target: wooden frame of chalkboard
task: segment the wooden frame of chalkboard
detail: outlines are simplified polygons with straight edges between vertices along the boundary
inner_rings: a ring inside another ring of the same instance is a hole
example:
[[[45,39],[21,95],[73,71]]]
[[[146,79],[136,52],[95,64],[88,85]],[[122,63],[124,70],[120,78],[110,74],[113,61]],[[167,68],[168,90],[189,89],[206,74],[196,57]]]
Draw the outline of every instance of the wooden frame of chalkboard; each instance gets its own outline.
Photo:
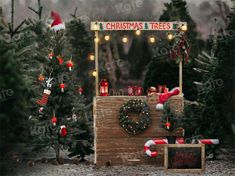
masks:
[[[170,171],[171,172],[198,172],[202,173],[205,172],[205,145],[203,144],[168,144],[164,146],[164,171],[166,172]]]

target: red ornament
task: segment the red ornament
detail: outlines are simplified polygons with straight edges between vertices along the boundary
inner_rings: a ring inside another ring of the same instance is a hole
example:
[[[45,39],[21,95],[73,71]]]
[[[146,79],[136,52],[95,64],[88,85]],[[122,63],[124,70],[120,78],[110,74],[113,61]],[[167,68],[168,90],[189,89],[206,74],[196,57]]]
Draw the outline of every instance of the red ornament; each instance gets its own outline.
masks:
[[[166,124],[165,125],[168,130],[169,130],[171,125],[170,122],[166,122]]]
[[[42,74],[40,74],[38,78],[39,81],[42,82],[45,80],[45,76]]]
[[[59,63],[59,65],[62,65],[64,61],[62,57],[61,56],[57,56],[57,59]]]
[[[65,85],[66,84],[62,83],[60,85],[61,92],[63,93],[64,91]]]
[[[107,81],[104,79],[102,79],[100,83],[100,96],[108,96],[109,95],[108,92],[108,85],[109,85]]]
[[[83,88],[80,87],[79,89],[79,93],[81,96],[84,90],[83,89]]]
[[[68,60],[66,65],[69,69],[69,71],[71,71],[73,66],[75,65],[73,63],[70,59],[69,62]]]
[[[52,59],[53,59],[54,55],[54,53],[52,52],[49,53],[49,58]]]
[[[66,137],[67,135],[67,130],[65,125],[62,125],[60,128],[60,136],[62,137]]]
[[[55,116],[53,117],[52,117],[51,121],[53,124],[55,126],[57,122],[57,118]]]

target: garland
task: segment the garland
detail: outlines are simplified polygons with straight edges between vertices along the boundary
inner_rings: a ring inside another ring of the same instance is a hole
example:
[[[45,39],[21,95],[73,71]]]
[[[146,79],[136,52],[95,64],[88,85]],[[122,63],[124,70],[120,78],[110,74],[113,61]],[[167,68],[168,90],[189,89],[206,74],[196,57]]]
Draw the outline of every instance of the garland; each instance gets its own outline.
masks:
[[[143,100],[137,99],[133,99],[135,100],[130,100],[123,105],[120,109],[120,114],[119,118],[120,126],[128,133],[134,135],[142,133],[144,131],[150,126],[151,122],[150,110],[149,107],[146,102],[141,101]],[[134,113],[139,114],[139,120],[135,121],[135,120],[130,119],[128,115],[130,113]]]

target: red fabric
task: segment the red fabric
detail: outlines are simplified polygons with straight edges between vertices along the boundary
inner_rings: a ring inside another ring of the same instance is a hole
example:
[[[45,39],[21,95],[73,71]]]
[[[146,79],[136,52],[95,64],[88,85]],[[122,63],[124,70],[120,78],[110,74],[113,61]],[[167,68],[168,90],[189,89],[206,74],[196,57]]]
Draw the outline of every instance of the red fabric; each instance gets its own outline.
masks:
[[[53,20],[52,25],[51,23],[51,27],[55,26],[59,24],[62,24],[63,23],[59,14],[53,11],[51,13],[51,17]]]
[[[165,93],[163,93],[159,94],[159,102],[160,104],[164,104],[169,98],[175,95],[178,95],[180,91],[179,90],[177,87],[176,89],[175,89],[172,91]]]

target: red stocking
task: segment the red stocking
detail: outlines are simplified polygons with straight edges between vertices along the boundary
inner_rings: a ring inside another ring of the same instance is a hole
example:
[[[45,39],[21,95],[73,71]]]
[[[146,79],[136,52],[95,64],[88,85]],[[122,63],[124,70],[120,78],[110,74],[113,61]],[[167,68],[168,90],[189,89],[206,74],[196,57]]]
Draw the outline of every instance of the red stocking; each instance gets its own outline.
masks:
[[[43,95],[42,98],[36,101],[37,104],[42,106],[47,104],[49,95],[50,95],[51,91],[47,89],[44,89]]]

